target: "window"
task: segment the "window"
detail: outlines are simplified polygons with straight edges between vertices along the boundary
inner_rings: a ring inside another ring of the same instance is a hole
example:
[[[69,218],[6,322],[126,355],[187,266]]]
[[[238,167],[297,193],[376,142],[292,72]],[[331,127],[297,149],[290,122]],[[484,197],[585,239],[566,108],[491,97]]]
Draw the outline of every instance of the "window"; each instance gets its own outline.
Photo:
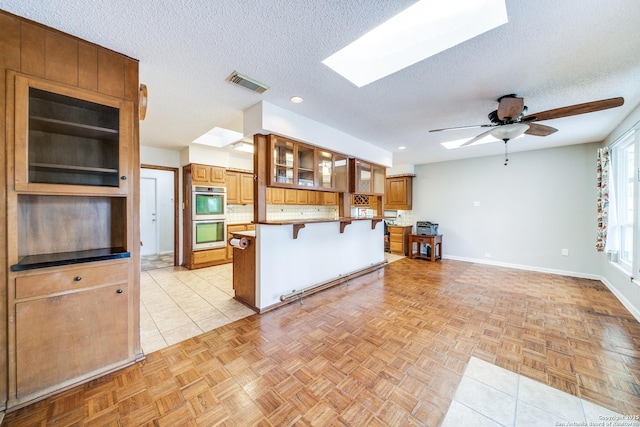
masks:
[[[634,212],[634,161],[635,147],[632,141],[628,141],[620,150],[621,156],[621,166],[619,170],[620,176],[619,180],[620,198],[619,196],[620,204],[620,249],[619,260],[631,267],[633,260],[633,234]]]
[[[636,224],[637,210],[637,192],[636,185],[638,173],[638,154],[639,140],[637,132],[632,131],[615,144],[612,157],[612,166],[613,190],[615,194],[611,201],[616,205],[610,217],[611,242],[610,249],[618,251],[618,260],[622,267],[631,272],[635,264],[636,248],[634,237]]]

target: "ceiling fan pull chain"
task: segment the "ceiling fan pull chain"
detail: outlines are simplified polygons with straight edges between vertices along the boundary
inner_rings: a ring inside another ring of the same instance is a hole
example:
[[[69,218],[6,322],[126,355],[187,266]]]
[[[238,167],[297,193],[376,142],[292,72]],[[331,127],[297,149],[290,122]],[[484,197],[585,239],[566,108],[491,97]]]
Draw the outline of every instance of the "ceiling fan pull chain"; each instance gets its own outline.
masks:
[[[505,160],[504,165],[507,166],[508,164],[509,159],[508,158],[508,144],[509,139],[504,139],[505,147]]]

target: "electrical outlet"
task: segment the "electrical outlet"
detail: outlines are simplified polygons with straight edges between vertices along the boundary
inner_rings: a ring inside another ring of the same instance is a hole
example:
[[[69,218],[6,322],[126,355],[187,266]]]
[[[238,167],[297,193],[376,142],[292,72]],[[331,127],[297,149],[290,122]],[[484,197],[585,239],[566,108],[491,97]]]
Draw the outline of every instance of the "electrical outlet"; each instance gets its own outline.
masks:
[[[565,248],[564,247],[561,251],[561,255],[564,256],[568,256],[569,254],[569,249]]]

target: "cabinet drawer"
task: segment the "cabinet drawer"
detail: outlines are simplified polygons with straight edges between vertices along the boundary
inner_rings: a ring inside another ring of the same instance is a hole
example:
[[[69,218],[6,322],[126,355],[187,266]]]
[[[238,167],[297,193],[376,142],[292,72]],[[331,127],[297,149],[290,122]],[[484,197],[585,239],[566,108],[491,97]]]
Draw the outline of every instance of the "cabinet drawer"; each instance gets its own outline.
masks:
[[[390,242],[390,244],[389,248],[392,253],[399,253],[404,254],[404,246],[402,242]]]
[[[390,233],[389,236],[390,242],[398,242],[402,243],[404,239],[405,236],[401,233]]]
[[[224,261],[226,258],[226,248],[219,249],[215,249],[211,250],[199,251],[193,253],[193,263],[198,264],[211,262],[218,261]]]
[[[105,265],[87,265],[82,267],[19,277],[16,278],[16,299],[26,298],[73,290],[83,288],[112,283],[123,283],[128,281],[128,260],[127,262],[113,263]]]

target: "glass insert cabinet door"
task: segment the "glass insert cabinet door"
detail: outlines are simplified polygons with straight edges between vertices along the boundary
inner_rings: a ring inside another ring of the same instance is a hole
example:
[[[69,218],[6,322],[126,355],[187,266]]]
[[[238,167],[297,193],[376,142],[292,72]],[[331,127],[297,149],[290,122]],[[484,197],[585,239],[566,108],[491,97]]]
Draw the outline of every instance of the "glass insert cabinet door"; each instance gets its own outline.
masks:
[[[319,185],[322,189],[346,192],[348,191],[348,159],[346,156],[335,153],[320,150],[318,156],[318,167]]]
[[[384,168],[385,167],[356,159],[352,159],[353,176],[352,191],[357,194],[384,194],[386,173]]]
[[[356,187],[356,192],[368,193],[372,191],[372,169],[369,163],[362,162],[357,160],[355,163],[355,171],[356,177],[355,181]]]
[[[297,146],[297,185],[303,187],[315,187],[315,170],[314,166],[315,160],[315,148],[299,144]]]
[[[318,164],[319,186],[326,189],[333,189],[333,154],[329,152],[325,151],[320,151],[318,155]]]
[[[273,174],[272,178],[274,183],[285,184],[294,184],[294,143],[290,141],[274,138],[273,143]]]

